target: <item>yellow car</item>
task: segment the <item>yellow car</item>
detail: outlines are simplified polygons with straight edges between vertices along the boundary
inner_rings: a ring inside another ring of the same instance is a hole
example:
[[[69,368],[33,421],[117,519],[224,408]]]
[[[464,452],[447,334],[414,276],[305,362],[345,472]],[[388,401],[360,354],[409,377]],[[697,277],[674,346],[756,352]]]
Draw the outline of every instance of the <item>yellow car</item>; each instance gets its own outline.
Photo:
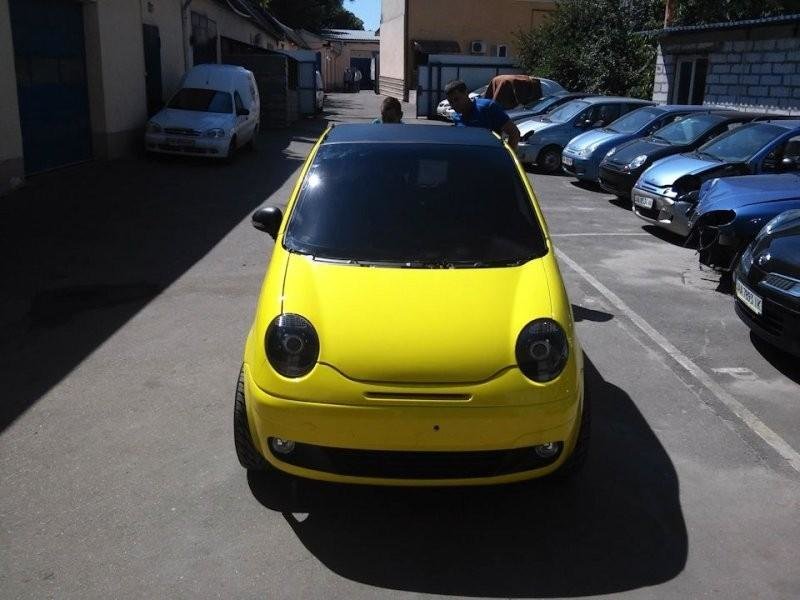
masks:
[[[512,151],[495,135],[485,130],[425,125],[349,125],[330,127],[313,147],[285,211],[266,206],[253,214],[253,224],[276,240],[246,345],[234,406],[235,445],[240,462],[246,469],[276,469],[297,476],[339,482],[393,485],[459,485],[504,483],[577,470],[586,458],[589,433],[589,404],[585,393],[582,351],[575,332],[571,310],[542,213],[530,185]]]

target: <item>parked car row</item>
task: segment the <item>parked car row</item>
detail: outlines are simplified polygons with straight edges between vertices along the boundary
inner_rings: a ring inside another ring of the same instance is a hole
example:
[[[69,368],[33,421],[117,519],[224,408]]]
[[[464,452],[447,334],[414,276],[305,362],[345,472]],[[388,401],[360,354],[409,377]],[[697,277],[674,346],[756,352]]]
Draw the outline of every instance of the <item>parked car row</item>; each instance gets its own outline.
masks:
[[[630,199],[634,214],[645,221],[685,239],[685,245],[698,249],[700,263],[733,276],[736,312],[755,334],[782,349],[800,355],[800,119],[684,105],[654,105],[649,102],[627,98],[593,96],[571,100],[544,115],[519,122],[522,138],[517,155],[522,163],[535,163],[546,172],[562,171],[583,181],[592,182],[623,199]]]

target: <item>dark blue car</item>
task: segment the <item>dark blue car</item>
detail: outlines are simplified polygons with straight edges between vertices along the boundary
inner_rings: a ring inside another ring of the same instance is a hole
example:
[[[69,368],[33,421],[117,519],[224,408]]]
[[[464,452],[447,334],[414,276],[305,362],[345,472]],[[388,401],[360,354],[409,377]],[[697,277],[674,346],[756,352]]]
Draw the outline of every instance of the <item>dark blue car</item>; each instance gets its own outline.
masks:
[[[724,271],[733,269],[741,253],[769,220],[787,210],[800,209],[800,171],[773,175],[759,175],[719,178],[702,183],[697,204],[689,213],[689,234],[687,245],[698,248],[700,261],[708,266]]]

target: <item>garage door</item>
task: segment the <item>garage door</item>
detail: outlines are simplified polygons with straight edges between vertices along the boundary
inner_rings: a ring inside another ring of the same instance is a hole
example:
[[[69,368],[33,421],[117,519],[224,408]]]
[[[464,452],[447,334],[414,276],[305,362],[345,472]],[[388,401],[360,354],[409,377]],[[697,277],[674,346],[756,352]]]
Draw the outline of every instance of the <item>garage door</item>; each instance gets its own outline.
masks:
[[[89,114],[85,63],[82,6],[73,0],[10,0],[9,4],[14,48],[20,116],[26,174],[34,173],[88,159],[91,155]]]

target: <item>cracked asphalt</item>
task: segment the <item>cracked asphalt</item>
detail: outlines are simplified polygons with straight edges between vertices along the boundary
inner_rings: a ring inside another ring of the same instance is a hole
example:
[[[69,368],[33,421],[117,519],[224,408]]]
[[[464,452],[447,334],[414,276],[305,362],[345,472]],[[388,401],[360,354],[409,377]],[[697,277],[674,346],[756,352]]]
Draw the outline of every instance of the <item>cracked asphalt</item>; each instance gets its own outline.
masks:
[[[476,489],[418,490],[342,486],[248,475],[237,465],[232,438],[233,392],[244,342],[272,242],[249,225],[251,211],[263,204],[285,204],[304,157],[327,122],[372,120],[382,98],[364,93],[330,95],[324,118],[302,121],[290,130],[266,132],[256,154],[241,154],[232,166],[176,159],[88,164],[36,177],[0,204],[0,263],[4,275],[0,377],[3,385],[0,442],[0,595],[4,598],[257,598],[280,599],[477,597],[496,598],[609,596],[615,598],[800,598],[800,475],[779,449],[800,452],[800,366],[750,336],[715,274],[700,269],[693,251],[650,229],[611,197],[561,176],[530,174],[553,236],[587,359],[587,381],[595,405],[591,454],[583,475],[568,484],[537,483]]]

